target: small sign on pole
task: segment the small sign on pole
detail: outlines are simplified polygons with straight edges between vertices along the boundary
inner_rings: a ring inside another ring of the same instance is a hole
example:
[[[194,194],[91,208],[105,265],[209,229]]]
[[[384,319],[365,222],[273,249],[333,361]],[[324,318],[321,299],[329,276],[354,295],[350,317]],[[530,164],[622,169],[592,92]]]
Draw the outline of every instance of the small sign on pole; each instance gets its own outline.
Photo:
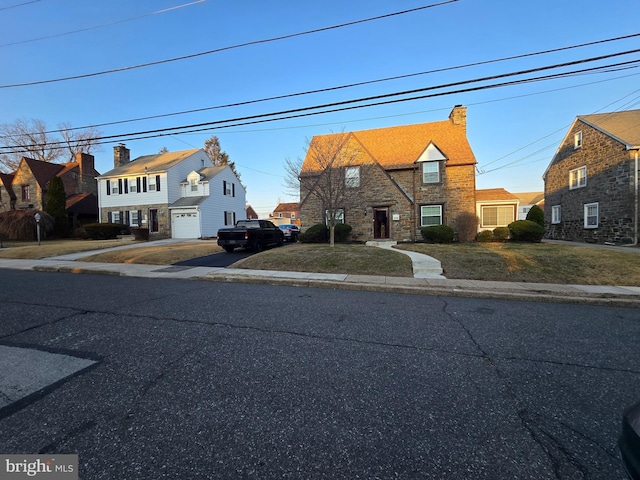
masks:
[[[40,226],[40,221],[41,217],[40,213],[36,212],[35,214],[35,218],[37,227],[37,237],[38,245],[40,246],[41,241]]]

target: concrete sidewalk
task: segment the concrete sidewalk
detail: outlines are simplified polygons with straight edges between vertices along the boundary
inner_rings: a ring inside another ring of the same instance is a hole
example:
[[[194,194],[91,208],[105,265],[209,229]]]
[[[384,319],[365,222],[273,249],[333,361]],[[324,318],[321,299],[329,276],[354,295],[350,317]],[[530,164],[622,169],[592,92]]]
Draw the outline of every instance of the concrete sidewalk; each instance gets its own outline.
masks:
[[[152,278],[166,278],[224,282],[233,282],[330,288],[416,294],[526,300],[617,306],[640,307],[640,287],[621,286],[565,285],[515,282],[504,282],[450,279],[443,278],[439,262],[425,255],[394,249],[411,257],[414,265],[414,278],[399,277],[274,271],[208,267],[196,267],[165,265],[119,264],[107,263],[79,262],[78,259],[91,255],[96,252],[83,252],[37,260],[0,259],[0,269],[32,270],[39,271],[100,274]],[[146,247],[149,243],[138,243],[114,247],[114,249]],[[156,245],[176,243],[185,241],[168,239],[152,242]],[[392,245],[377,245],[383,248],[392,248]]]

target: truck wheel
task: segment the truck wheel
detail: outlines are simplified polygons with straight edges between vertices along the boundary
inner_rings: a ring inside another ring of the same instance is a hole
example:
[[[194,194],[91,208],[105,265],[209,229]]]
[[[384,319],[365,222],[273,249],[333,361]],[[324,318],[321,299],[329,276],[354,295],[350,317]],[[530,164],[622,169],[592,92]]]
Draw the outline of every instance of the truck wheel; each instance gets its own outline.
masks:
[[[263,246],[261,242],[258,240],[257,239],[253,246],[253,250],[257,253],[261,252],[263,250]]]
[[[234,251],[234,247],[232,246],[223,246],[224,250],[228,253],[232,253]]]

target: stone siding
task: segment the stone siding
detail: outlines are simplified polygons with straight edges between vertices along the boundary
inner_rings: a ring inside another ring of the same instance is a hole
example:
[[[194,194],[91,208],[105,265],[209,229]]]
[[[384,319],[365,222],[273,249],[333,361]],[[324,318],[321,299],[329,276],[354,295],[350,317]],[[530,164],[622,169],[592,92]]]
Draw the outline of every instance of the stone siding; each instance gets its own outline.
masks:
[[[100,214],[100,223],[108,223],[109,215],[110,212],[121,212],[135,210],[140,210],[142,213],[142,219],[140,220],[146,219],[147,223],[140,225],[145,228],[149,226],[150,217],[149,213],[150,209],[158,209],[158,232],[151,232],[151,235],[162,237],[171,237],[171,216],[166,204],[147,204],[145,205],[139,205],[123,207],[116,207],[102,208]]]
[[[623,144],[578,120],[570,131],[545,175],[545,228],[546,238],[597,243],[630,243],[634,236],[635,212],[634,189],[634,151],[628,151]],[[599,215],[597,228],[584,228],[584,212],[585,204],[598,203]],[[586,166],[586,186],[578,188],[570,189],[570,171]],[[561,205],[560,223],[552,225],[552,206]],[[574,149],[574,135],[582,131],[582,147]]]

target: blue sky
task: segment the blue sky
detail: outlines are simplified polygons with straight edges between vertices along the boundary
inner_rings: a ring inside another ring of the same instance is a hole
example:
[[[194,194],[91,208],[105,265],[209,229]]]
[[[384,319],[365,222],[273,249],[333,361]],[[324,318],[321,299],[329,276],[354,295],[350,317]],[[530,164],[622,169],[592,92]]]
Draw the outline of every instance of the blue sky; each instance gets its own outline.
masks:
[[[80,127],[249,101],[452,67],[569,46],[638,33],[636,0],[585,1],[543,0],[528,2],[497,0],[459,0],[448,3],[416,0],[324,0],[320,2],[265,1],[125,0],[0,0],[0,123],[11,123],[18,119],[42,119],[52,129],[64,122]],[[200,147],[214,133],[237,166],[247,190],[247,201],[262,215],[267,215],[281,201],[296,201],[284,187],[284,161],[304,156],[306,142],[312,135],[444,120],[455,104],[467,105],[467,133],[478,163],[477,189],[503,187],[512,192],[543,191],[542,174],[576,115],[640,108],[640,70],[635,67],[435,97],[279,121],[137,140],[124,139],[133,157],[156,153],[164,146],[171,151]],[[640,36],[581,48],[277,100],[99,127],[104,135],[118,135],[236,118],[428,87],[606,55],[640,48]],[[71,80],[15,87],[6,86],[91,74],[251,43],[246,46],[141,68]],[[427,6],[434,6],[409,13],[269,42],[256,42]],[[97,171],[104,172],[113,167],[113,146],[123,139],[114,138],[95,154]],[[638,53],[537,74],[541,75],[640,59]]]

